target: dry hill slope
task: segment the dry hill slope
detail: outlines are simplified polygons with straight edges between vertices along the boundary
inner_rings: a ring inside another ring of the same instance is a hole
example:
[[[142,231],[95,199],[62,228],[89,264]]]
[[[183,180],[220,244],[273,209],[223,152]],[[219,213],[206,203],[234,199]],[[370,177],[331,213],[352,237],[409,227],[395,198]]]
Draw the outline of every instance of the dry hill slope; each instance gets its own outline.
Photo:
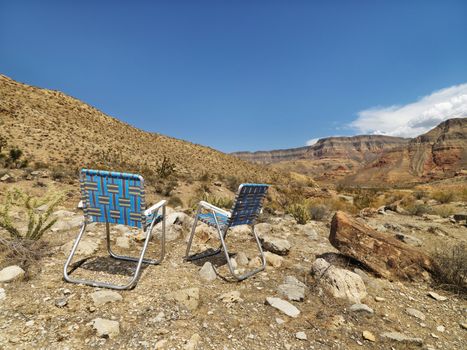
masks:
[[[76,169],[85,166],[116,167],[128,171],[140,171],[146,169],[156,169],[166,155],[176,166],[177,173],[189,177],[195,177],[207,172],[224,176],[235,176],[253,181],[268,181],[273,171],[260,166],[248,163],[237,158],[212,149],[173,138],[140,130],[109,116],[82,102],[61,92],[38,88],[17,82],[0,74],[0,112],[1,134],[8,139],[9,144],[19,147],[35,162],[41,161],[50,164]]]

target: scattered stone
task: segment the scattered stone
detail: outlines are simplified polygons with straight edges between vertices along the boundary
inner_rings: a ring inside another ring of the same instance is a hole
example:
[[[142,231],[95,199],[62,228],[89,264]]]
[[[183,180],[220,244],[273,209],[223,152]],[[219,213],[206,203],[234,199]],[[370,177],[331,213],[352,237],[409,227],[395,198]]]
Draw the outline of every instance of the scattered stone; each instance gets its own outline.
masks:
[[[255,225],[255,231],[260,238],[269,234],[272,232],[272,225],[268,223],[260,223]]]
[[[185,289],[179,290],[174,292],[169,295],[169,298],[176,300],[179,303],[183,305],[188,309],[192,311],[196,310],[198,308],[199,304],[199,288],[187,288],[189,289]]]
[[[285,323],[285,320],[284,320],[280,318],[276,318],[275,321],[276,319],[276,323],[280,325]]]
[[[374,296],[374,300],[377,302],[384,302],[386,299],[385,298],[376,296],[375,298]]]
[[[198,347],[199,343],[201,340],[200,334],[196,333],[194,334],[193,334],[188,342],[185,346],[184,349],[187,350],[196,350]]]
[[[216,280],[217,276],[216,272],[210,262],[206,262],[199,271],[199,274],[202,279],[209,282]]]
[[[12,265],[5,268],[0,271],[0,282],[7,283],[12,281],[17,280],[24,276],[25,272],[22,268],[16,265]]]
[[[291,246],[288,240],[274,237],[266,235],[265,234],[262,238],[262,244],[264,249],[273,253],[283,256],[288,254],[290,250]]]
[[[277,268],[281,267],[284,258],[276,254],[266,251],[264,254],[267,265]]]
[[[65,297],[60,298],[56,299],[55,304],[56,307],[62,308],[66,306],[67,306],[68,302],[68,299]]]
[[[189,227],[191,221],[190,217],[186,214],[182,212],[174,212],[166,215],[165,237],[167,242],[173,241],[179,238],[182,234],[185,228]],[[159,222],[154,226],[154,231],[158,239],[160,239],[162,235],[162,226],[163,222]]]
[[[376,341],[376,338],[374,334],[369,331],[363,331],[362,336],[364,339],[369,341],[374,342]]]
[[[256,257],[252,259],[251,259],[248,264],[248,267],[254,268],[258,268],[258,267],[262,266],[262,261],[260,257]]]
[[[409,344],[414,344],[419,346],[423,345],[423,339],[419,338],[410,337],[404,334],[397,332],[385,332],[381,334],[381,338],[386,338],[391,340]]]
[[[69,212],[64,210],[61,210],[54,213],[53,215],[57,217],[57,221],[51,228],[51,232],[65,231],[70,230],[81,227],[83,223],[83,216],[77,215],[73,212]]]
[[[35,323],[35,321],[34,320],[30,320],[26,322],[25,325],[25,326],[30,327],[32,327]]]
[[[370,314],[374,314],[374,310],[367,305],[365,304],[357,303],[350,306],[349,310],[353,312],[366,312]]]
[[[466,331],[467,329],[467,322],[461,322],[460,324],[461,328],[465,329]]]
[[[318,258],[312,265],[312,272],[319,283],[327,292],[336,298],[346,299],[354,303],[359,303],[367,294],[365,285],[361,277],[355,273],[350,271],[335,267],[322,258]]]
[[[6,293],[4,288],[0,288],[0,300],[2,300],[6,299]]]
[[[230,291],[219,296],[218,299],[227,304],[231,304],[243,301],[243,299],[241,299],[241,295],[239,291]]]
[[[318,238],[318,234],[316,230],[314,225],[310,223],[307,224],[298,226],[299,232],[303,234],[308,238],[312,240],[316,240]]]
[[[130,247],[130,241],[129,237],[125,236],[119,236],[121,237],[117,237],[116,241],[116,245],[121,248],[125,249],[129,249]]]
[[[296,335],[295,335],[297,339],[302,340],[307,340],[307,336],[306,336],[305,332],[301,331],[299,332],[297,332]]]
[[[266,297],[266,302],[271,306],[279,310],[287,315],[291,317],[297,317],[301,313],[300,312],[295,306],[284,300],[276,297]]]
[[[346,324],[346,322],[345,318],[341,315],[335,315],[331,316],[327,322],[326,321],[325,327],[331,330],[336,330],[340,328]]]
[[[91,294],[91,297],[96,307],[109,303],[120,301],[123,299],[121,295],[118,292],[110,290],[103,290],[101,291],[97,291]]]
[[[77,255],[84,256],[88,256],[94,254],[98,249],[100,244],[100,240],[93,238],[88,237],[84,237],[80,242],[77,249],[75,254]],[[61,248],[62,253],[67,256],[69,255],[71,250],[74,243],[74,241],[72,240],[63,245]]]
[[[239,266],[247,266],[249,261],[247,255],[243,252],[239,252],[236,256],[237,262]]]
[[[9,174],[6,174],[0,178],[0,181],[5,182],[14,182],[13,176],[12,178]]]
[[[157,349],[163,349],[167,346],[167,342],[169,342],[165,339],[163,339],[158,341],[157,341],[154,348]]]
[[[413,236],[408,235],[401,233],[396,233],[395,236],[397,239],[407,244],[412,246],[419,247],[422,245],[422,241],[419,239]]]
[[[447,300],[447,297],[439,295],[438,293],[434,292],[429,292],[428,295],[429,296],[438,301],[443,301]]]
[[[417,318],[421,320],[425,320],[426,318],[426,316],[421,312],[415,309],[411,308],[406,308],[405,310],[407,314]]]
[[[278,292],[284,296],[289,300],[294,301],[304,301],[306,287],[303,283],[298,280],[293,276],[287,276],[284,280],[284,284],[279,285]]]
[[[439,338],[436,334],[432,333],[430,333],[431,336],[436,339],[440,339]]]
[[[120,332],[120,326],[118,321],[109,320],[107,319],[97,318],[92,321],[94,329],[96,329],[97,333],[97,336],[104,338],[113,338],[117,336]]]
[[[436,327],[436,329],[437,331],[442,333],[445,332],[445,327],[442,325],[440,325]]]
[[[331,225],[331,232],[329,237],[330,243],[343,254],[359,261],[379,277],[391,279],[395,278],[410,279],[415,279],[419,278],[426,279],[426,271],[433,271],[434,264],[429,256],[413,247],[407,245],[392,237],[382,233],[378,232],[369,226],[358,221],[342,211],[338,211],[333,217]]]
[[[467,213],[457,213],[459,214],[454,214],[453,217],[454,221],[459,222],[467,222]]]

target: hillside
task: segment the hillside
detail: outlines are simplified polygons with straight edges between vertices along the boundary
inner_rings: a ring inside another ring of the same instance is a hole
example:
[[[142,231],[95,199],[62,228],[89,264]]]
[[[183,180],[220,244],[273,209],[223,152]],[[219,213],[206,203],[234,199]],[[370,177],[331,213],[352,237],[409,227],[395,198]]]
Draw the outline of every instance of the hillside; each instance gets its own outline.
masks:
[[[0,112],[1,134],[8,140],[8,144],[20,148],[31,161],[37,163],[41,162],[74,170],[82,167],[95,166],[137,172],[154,171],[166,156],[175,166],[177,174],[190,178],[195,178],[205,173],[217,174],[224,177],[233,176],[251,181],[268,181],[274,171],[243,161],[210,148],[158,134],[142,131],[105,114],[97,109],[63,93],[25,85],[0,74]]]
[[[268,164],[277,169],[301,173],[315,178],[324,182],[339,182],[348,185],[374,185],[378,186],[388,184],[414,183],[452,177],[459,171],[467,168],[467,118],[460,118],[445,121],[429,132],[412,139],[408,139],[377,135],[365,135],[349,137],[333,137],[320,139],[317,143],[311,146],[283,150],[252,152],[238,152],[233,154],[240,158],[257,163]]]

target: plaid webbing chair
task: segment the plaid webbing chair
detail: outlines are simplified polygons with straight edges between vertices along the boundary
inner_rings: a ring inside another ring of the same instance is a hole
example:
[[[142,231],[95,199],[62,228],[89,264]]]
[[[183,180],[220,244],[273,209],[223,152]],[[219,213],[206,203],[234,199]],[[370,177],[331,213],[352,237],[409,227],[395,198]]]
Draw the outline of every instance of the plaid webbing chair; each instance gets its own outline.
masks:
[[[80,176],[80,184],[84,215],[84,220],[79,234],[73,245],[69,256],[64,267],[64,278],[68,282],[115,289],[131,289],[136,285],[140,274],[142,263],[157,265],[163,260],[165,253],[165,219],[166,201],[162,200],[148,209],[145,209],[144,179],[140,175],[134,174],[82,169]],[[112,258],[128,261],[137,262],[134,274],[130,281],[124,285],[118,285],[96,281],[71,278],[68,272],[68,267],[86,230],[86,225],[92,222],[106,223],[107,250]],[[112,251],[110,243],[110,224],[119,224],[142,229],[146,232],[146,236],[143,247],[138,257],[117,255]],[[161,257],[157,260],[144,258],[151,236],[154,225],[162,220]]]
[[[232,209],[228,212],[212,205],[204,201],[200,201],[186,250],[186,255],[185,259],[189,261],[203,258],[217,254],[223,249],[230,272],[237,280],[241,281],[258,272],[264,270],[266,263],[261,244],[254,227],[258,216],[261,212],[264,199],[267,193],[269,185],[261,184],[240,184]],[[250,225],[259,250],[262,263],[261,267],[240,275],[236,274],[232,265],[225,240],[228,229],[239,225]],[[189,255],[198,220],[212,227],[216,228],[222,245],[216,250],[208,253]]]

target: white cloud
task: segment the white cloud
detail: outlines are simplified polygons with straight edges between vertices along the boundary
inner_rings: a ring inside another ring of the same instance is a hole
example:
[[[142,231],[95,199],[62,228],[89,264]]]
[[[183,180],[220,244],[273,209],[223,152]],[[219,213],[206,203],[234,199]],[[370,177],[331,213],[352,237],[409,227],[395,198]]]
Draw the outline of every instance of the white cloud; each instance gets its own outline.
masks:
[[[424,133],[433,128],[441,122],[447,119],[454,118],[467,117],[467,83],[436,91],[429,95],[423,97],[417,101],[412,103],[400,106],[380,107],[375,107],[358,112],[358,118],[349,125],[360,133],[371,134],[381,134],[393,136],[408,137],[413,137]]]
[[[306,143],[307,146],[311,146],[317,143],[317,141],[321,138],[315,138],[308,140]]]

